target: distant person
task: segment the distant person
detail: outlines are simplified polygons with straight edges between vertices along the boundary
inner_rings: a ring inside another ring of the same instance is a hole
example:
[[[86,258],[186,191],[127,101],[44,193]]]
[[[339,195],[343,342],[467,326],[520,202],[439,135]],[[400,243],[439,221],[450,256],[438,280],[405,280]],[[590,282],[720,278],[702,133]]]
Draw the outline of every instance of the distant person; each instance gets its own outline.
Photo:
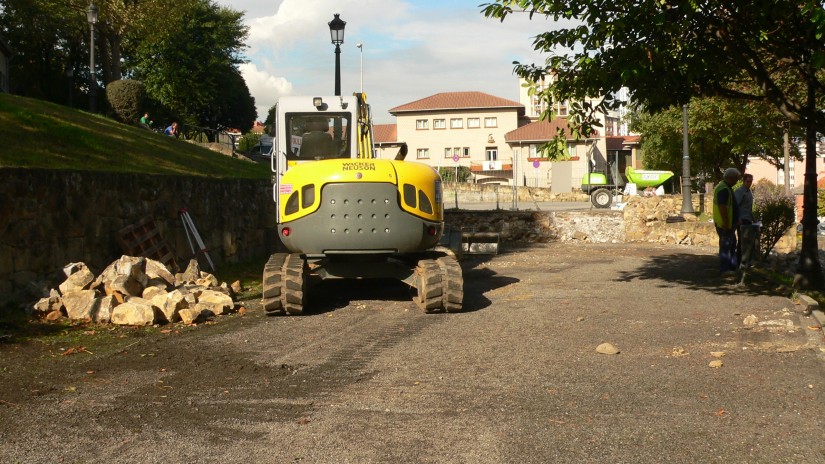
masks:
[[[147,129],[151,129],[151,127],[153,123],[153,121],[151,121],[149,117],[149,113],[147,112],[141,117],[139,122],[141,126]]]
[[[753,175],[745,173],[742,177],[742,183],[734,192],[734,198],[738,212],[737,243],[737,257],[740,264],[747,267],[751,262],[754,243],[756,239],[756,232],[758,228],[755,229],[753,225],[756,222],[753,215],[753,207],[754,197],[751,189],[753,182]]]
[[[715,188],[713,192],[713,219],[719,239],[720,272],[722,277],[730,277],[736,274],[737,265],[736,226],[738,218],[734,192],[732,188],[738,181],[741,173],[735,168],[728,168],[723,175],[723,179]]]
[[[170,136],[177,137],[177,122],[171,122],[173,123],[164,130],[164,135]]]

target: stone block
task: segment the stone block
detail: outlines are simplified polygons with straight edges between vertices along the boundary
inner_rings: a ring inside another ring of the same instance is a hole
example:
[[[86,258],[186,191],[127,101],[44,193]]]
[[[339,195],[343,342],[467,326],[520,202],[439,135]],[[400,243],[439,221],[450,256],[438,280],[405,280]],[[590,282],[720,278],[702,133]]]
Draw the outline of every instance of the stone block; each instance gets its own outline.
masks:
[[[124,325],[145,326],[155,324],[155,310],[150,302],[141,298],[132,297],[124,303],[119,305],[112,310],[111,321],[113,324]]]

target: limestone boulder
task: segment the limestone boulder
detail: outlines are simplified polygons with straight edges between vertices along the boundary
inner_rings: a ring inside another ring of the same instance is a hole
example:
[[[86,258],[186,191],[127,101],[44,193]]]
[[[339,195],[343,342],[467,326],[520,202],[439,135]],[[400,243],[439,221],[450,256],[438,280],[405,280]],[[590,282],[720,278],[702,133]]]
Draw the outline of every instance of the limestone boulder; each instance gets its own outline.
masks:
[[[158,287],[151,286],[144,288],[141,297],[147,300],[153,300],[157,296],[164,295],[168,292]]]
[[[231,297],[218,291],[212,290],[204,290],[201,294],[195,307],[210,311],[215,315],[222,315],[231,311],[234,307],[234,303]]]
[[[149,280],[157,281],[158,279],[164,281],[169,286],[175,287],[176,282],[175,277],[162,262],[151,259],[146,259],[145,272]]]
[[[82,263],[75,263],[72,267],[73,272],[67,278],[67,279],[58,286],[61,294],[64,295],[70,292],[87,289],[95,279],[94,274]],[[65,267],[63,272],[67,272]]]
[[[145,326],[155,324],[155,311],[150,301],[137,297],[133,297],[113,309],[111,316],[111,323],[119,325]]]
[[[190,324],[202,322],[208,320],[213,314],[211,311],[200,308],[196,307],[189,307],[182,309],[179,313],[182,322],[186,324]]]
[[[66,309],[66,313],[70,320],[92,320],[92,315],[97,303],[96,298],[96,292],[93,290],[74,290],[63,295],[62,302]]]
[[[176,322],[181,320],[180,311],[189,307],[189,304],[184,295],[180,290],[174,290],[170,292],[155,296],[151,301],[152,305],[157,309],[157,318],[158,322]]]
[[[91,318],[94,322],[101,323],[110,323],[113,310],[119,303],[118,299],[113,295],[104,295],[96,300],[91,316]]]
[[[143,293],[144,287],[137,279],[129,275],[118,275],[110,281],[105,282],[105,294],[111,294],[115,292],[136,297],[141,297]]]

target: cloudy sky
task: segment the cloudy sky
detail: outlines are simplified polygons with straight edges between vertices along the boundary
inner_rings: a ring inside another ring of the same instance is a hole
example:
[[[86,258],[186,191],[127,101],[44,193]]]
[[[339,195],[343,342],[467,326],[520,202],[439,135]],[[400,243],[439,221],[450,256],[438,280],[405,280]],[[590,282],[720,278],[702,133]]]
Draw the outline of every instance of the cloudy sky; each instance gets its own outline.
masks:
[[[479,91],[518,101],[518,79],[512,72],[512,61],[543,62],[544,58],[532,50],[532,40],[538,33],[551,29],[554,22],[543,17],[528,18],[528,14],[515,14],[503,22],[483,17],[479,5],[489,0],[215,0],[220,4],[245,13],[245,22],[250,28],[245,55],[249,62],[241,66],[241,71],[256,102],[259,120],[265,119],[268,109],[283,95],[334,95],[334,47],[331,43],[328,23],[336,12],[346,22],[345,41],[341,48],[342,94],[347,95],[360,90],[360,62],[363,57],[363,84],[376,123],[393,123],[395,118],[387,112],[391,108],[442,92],[459,91]],[[363,43],[362,51],[356,46]]]

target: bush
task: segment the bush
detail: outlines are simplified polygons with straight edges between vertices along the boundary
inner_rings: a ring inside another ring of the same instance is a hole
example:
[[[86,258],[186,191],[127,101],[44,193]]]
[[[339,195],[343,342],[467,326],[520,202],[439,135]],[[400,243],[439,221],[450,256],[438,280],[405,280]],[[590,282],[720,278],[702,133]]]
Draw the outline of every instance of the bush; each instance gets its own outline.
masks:
[[[125,79],[111,82],[106,86],[106,97],[117,119],[123,123],[132,124],[136,123],[140,116],[140,109],[144,96],[144,88],[142,83],[138,81]]]
[[[795,223],[795,207],[794,198],[785,194],[783,188],[778,186],[767,180],[763,179],[756,183],[753,188],[754,200],[753,214],[756,219],[762,221],[761,236],[759,245],[761,258],[765,259],[776,244]]]
[[[437,169],[442,178],[443,182],[456,182],[456,173],[458,176],[457,182],[467,182],[471,175],[471,171],[469,167],[465,166],[458,166],[458,169],[456,171],[456,167],[441,167]]]
[[[261,136],[258,134],[251,132],[247,132],[249,133],[243,135],[238,144],[238,150],[245,153],[251,150],[259,141]]]

